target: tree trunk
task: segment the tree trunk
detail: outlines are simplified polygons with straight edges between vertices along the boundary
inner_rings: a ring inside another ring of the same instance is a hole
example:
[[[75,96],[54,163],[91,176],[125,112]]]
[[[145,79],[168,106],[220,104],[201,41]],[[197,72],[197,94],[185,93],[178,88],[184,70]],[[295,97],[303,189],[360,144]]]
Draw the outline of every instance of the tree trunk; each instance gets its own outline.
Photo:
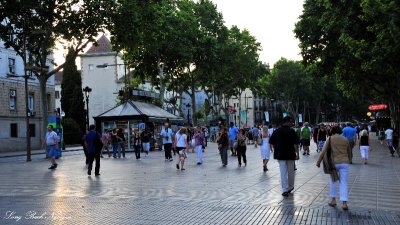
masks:
[[[38,76],[38,78],[40,86],[40,96],[41,102],[40,100],[41,106],[42,127],[40,134],[42,134],[42,136],[40,139],[42,148],[45,149],[46,153],[46,157],[47,155],[47,153],[45,143],[45,135],[47,127],[48,118],[47,95],[46,90],[47,92],[47,85],[46,87],[47,80],[45,74]]]
[[[165,81],[164,76],[164,65],[160,63],[162,62],[160,61],[159,61],[158,66],[159,70],[160,84],[160,99],[162,108],[164,108],[164,96],[165,88],[164,79]]]
[[[319,117],[321,110],[321,105],[319,101],[318,104],[316,106],[316,114],[315,123],[318,124],[319,122]]]

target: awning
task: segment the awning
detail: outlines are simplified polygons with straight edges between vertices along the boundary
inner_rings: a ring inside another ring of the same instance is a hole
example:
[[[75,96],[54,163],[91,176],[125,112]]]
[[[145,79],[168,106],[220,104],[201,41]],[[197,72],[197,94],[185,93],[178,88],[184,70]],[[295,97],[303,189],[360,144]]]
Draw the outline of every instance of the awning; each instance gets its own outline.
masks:
[[[93,118],[97,121],[114,120],[146,120],[152,122],[165,122],[167,118],[172,122],[182,122],[183,118],[177,116],[155,105],[146,102],[134,101],[130,100],[120,105],[110,109],[103,113]]]

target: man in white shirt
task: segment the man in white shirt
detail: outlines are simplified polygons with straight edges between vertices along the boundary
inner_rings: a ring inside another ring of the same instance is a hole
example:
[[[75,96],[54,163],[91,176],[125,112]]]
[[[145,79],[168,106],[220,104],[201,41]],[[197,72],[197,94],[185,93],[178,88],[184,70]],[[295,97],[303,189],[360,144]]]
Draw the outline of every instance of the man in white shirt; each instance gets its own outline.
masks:
[[[390,127],[385,131],[386,141],[387,139],[387,144],[391,154],[393,155],[391,156],[394,156],[393,143],[393,131]]]
[[[50,125],[48,126],[48,130],[46,134],[46,145],[48,152],[49,157],[51,157],[51,162],[52,166],[47,169],[56,169],[58,164],[56,163],[55,158],[57,153],[58,145],[58,138],[57,133],[53,131],[53,127],[54,126]]]

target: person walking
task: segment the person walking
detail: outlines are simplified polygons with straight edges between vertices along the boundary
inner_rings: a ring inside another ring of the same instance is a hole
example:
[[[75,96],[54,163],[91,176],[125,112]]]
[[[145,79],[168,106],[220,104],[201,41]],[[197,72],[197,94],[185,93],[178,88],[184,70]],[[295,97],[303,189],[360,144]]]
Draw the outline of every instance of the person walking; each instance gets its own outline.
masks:
[[[364,129],[364,130],[361,131],[359,146],[361,157],[364,161],[364,164],[367,164],[367,162],[369,154],[369,136],[368,131]]]
[[[184,164],[186,157],[187,152],[188,150],[188,146],[187,135],[186,133],[187,131],[185,127],[182,127],[176,134],[175,136],[176,150],[178,154],[178,160],[176,164],[176,168],[181,170],[185,170],[184,168]]]
[[[100,157],[103,158],[103,151],[105,151],[106,149],[109,159],[111,156],[109,149],[109,143],[110,135],[108,131],[109,130],[104,130],[103,134],[102,134],[101,138],[103,145],[103,150],[102,148]]]
[[[122,153],[122,157],[125,158],[125,144],[126,138],[123,132],[123,129],[121,128],[119,128],[117,132],[118,146],[118,158],[121,158],[121,151]]]
[[[203,152],[204,138],[205,140],[201,127],[197,127],[197,128],[193,137],[195,141],[195,147],[197,155],[197,165],[201,165],[203,162]]]
[[[160,135],[162,139],[163,147],[164,145],[165,159],[167,161],[173,161],[172,154],[171,149],[172,151],[172,137],[173,133],[171,128],[170,128],[168,123],[165,123],[163,128],[160,133]]]
[[[150,133],[148,128],[146,127],[144,131],[142,132],[140,138],[141,136],[141,141],[143,150],[145,151],[145,157],[148,157],[150,149],[150,145],[151,133]]]
[[[117,132],[117,128],[114,128],[111,133],[111,140],[113,151],[113,158],[117,158],[118,145]]]
[[[346,125],[343,129],[342,134],[342,136],[346,137],[349,143],[351,151],[350,154],[350,162],[348,163],[352,164],[353,155],[353,151],[352,153],[356,140],[356,129],[351,126],[351,123],[346,123]]]
[[[231,154],[232,156],[236,156],[236,151],[233,147],[234,143],[237,138],[237,136],[239,131],[237,127],[235,126],[233,122],[230,122],[229,135],[229,145],[231,149]]]
[[[393,130],[389,127],[386,131],[385,129],[385,134],[387,145],[390,151],[391,156],[394,157],[394,153],[395,153],[393,146]]]
[[[217,140],[218,148],[220,153],[222,165],[224,167],[228,165],[228,156],[227,158],[228,153],[227,152],[230,145],[229,143],[230,141],[229,134],[228,136],[227,130],[225,126],[221,125],[220,128],[220,130],[217,136]]]
[[[94,126],[93,124],[89,126],[89,131],[86,136],[85,140],[88,151],[89,162],[87,175],[88,174],[90,177],[92,169],[94,160],[96,161],[95,170],[95,176],[99,176],[100,175],[99,170],[100,172],[100,155],[103,145],[100,135],[95,129],[95,124]]]
[[[281,178],[281,182],[283,193],[281,195],[287,197],[294,189],[295,167],[295,160],[299,160],[299,139],[295,131],[291,127],[293,123],[293,117],[287,116],[283,118],[283,122],[282,126],[275,131],[270,138],[269,141],[274,151],[274,159],[278,160]]]
[[[261,152],[261,158],[263,161],[263,170],[264,172],[268,171],[267,165],[270,158],[271,147],[269,142],[270,136],[267,127],[263,127],[262,134],[262,144],[260,148]]]
[[[304,150],[303,155],[310,155],[310,149],[309,151],[310,142],[312,135],[311,129],[308,122],[305,122],[303,128],[301,130],[301,135],[303,150]]]
[[[295,172],[295,160],[299,160],[299,150],[298,148],[299,140],[296,133],[291,127],[293,123],[293,119],[289,116],[284,117],[282,126],[275,131],[270,138],[269,142],[274,150],[274,159],[278,160],[279,166],[280,168],[281,184],[283,192],[281,195],[287,197],[294,190]]]
[[[245,165],[246,166],[247,166],[246,149],[246,138],[245,131],[244,129],[240,129],[239,132],[237,139],[237,153],[238,161],[238,165],[240,168],[242,164],[241,160],[243,157],[243,161]]]
[[[342,201],[342,210],[348,210],[348,178],[352,153],[351,152],[351,147],[348,139],[341,135],[342,132],[340,127],[334,126],[331,131],[332,135],[325,143],[322,151],[320,154],[316,164],[317,167],[320,167],[320,163],[324,160],[324,171],[331,174],[330,183],[330,194],[331,200],[328,204],[329,206],[334,207],[337,205],[336,200],[337,193],[336,186],[339,180],[340,188],[340,201]]]
[[[254,126],[254,128],[252,130],[253,137],[254,143],[255,148],[257,148],[260,136],[260,131],[258,127],[256,126]]]
[[[317,144],[318,142],[317,148],[317,152],[321,152],[324,145],[326,141],[327,137],[327,132],[324,125],[322,124],[321,124],[318,130],[317,137]]]
[[[393,132],[393,146],[394,152],[395,150],[400,158],[399,138],[399,133],[397,129],[396,128]]]
[[[46,134],[45,139],[46,137],[46,148],[48,152],[48,156],[50,157],[51,165],[48,169],[56,169],[58,165],[55,160],[58,148],[58,138],[57,133],[53,131],[53,126],[51,125],[49,125]]]
[[[140,153],[141,149],[140,144],[140,138],[139,131],[136,127],[135,129],[134,127],[132,135],[132,140],[134,147],[135,156],[138,161],[140,158]]]

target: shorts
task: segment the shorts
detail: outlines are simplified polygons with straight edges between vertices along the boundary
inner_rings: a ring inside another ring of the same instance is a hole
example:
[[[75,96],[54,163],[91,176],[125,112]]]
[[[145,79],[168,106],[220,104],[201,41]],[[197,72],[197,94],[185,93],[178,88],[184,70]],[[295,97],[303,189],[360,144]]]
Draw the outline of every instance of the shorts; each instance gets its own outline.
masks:
[[[183,147],[176,147],[176,152],[177,150],[178,154],[183,155],[185,154],[185,148]]]
[[[302,145],[305,146],[310,146],[310,139],[302,139]]]
[[[57,152],[55,148],[55,145],[49,145],[48,147],[47,145],[48,152],[48,156],[51,157],[55,157],[57,156]]]

